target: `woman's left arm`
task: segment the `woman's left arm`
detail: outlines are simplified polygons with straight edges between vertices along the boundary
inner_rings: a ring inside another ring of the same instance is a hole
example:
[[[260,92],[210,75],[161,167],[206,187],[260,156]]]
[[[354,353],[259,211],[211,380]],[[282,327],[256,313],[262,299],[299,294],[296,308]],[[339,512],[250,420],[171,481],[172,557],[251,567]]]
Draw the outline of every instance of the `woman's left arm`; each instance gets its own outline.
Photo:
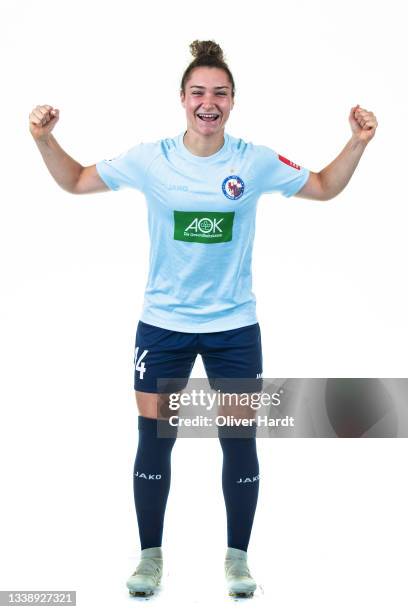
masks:
[[[378,123],[376,118],[373,112],[363,109],[358,105],[351,109],[349,117],[352,132],[352,136],[338,156],[326,167],[318,173],[311,172],[308,180],[304,186],[295,196],[319,200],[328,200],[333,198],[339,194],[345,187],[348,183],[355,170],[368,142],[374,137]]]

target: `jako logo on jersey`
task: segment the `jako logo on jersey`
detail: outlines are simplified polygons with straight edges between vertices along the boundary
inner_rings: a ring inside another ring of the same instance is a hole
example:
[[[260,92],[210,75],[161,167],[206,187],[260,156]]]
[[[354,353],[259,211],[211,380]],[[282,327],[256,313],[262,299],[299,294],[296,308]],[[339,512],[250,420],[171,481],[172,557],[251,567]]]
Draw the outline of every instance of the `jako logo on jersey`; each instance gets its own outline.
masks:
[[[280,161],[292,167],[297,170],[300,170],[300,166],[291,161],[284,157],[280,155],[278,155]]]
[[[225,196],[230,199],[235,200],[239,199],[243,194],[245,186],[243,180],[239,176],[235,175],[231,175],[224,179],[222,185],[222,189]]]
[[[188,191],[189,187],[185,185],[169,184],[168,187],[169,190],[186,191]]]
[[[214,243],[226,242],[232,240],[232,230],[234,215],[235,213],[230,211],[226,212],[212,212],[180,211],[174,211],[174,239],[189,242]]]

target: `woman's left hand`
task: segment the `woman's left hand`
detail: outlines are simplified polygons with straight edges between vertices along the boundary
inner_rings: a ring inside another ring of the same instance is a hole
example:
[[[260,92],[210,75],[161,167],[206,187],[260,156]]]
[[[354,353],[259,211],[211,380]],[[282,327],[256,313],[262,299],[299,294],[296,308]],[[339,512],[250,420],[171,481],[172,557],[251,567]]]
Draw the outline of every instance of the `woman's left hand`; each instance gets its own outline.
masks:
[[[374,137],[378,123],[374,113],[366,110],[357,105],[351,109],[349,119],[354,139],[363,143],[366,144]]]

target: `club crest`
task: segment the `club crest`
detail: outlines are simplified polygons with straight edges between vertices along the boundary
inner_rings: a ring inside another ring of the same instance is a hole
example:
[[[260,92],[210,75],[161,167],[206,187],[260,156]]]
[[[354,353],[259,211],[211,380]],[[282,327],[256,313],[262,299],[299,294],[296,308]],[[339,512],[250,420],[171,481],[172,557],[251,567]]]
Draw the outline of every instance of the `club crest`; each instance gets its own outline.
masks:
[[[240,198],[243,194],[245,186],[243,180],[239,176],[235,175],[231,175],[224,179],[222,186],[223,194],[229,199],[236,200]]]

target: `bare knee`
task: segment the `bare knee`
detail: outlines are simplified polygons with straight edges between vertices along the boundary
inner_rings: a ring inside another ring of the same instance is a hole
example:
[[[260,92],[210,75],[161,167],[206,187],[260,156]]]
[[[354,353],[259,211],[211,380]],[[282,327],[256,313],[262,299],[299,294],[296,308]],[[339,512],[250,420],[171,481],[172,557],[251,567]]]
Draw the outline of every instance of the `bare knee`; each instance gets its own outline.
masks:
[[[151,393],[139,391],[135,391],[136,402],[138,407],[139,415],[147,418],[158,419],[168,419],[170,415],[175,413],[169,410],[169,394],[163,394]]]

